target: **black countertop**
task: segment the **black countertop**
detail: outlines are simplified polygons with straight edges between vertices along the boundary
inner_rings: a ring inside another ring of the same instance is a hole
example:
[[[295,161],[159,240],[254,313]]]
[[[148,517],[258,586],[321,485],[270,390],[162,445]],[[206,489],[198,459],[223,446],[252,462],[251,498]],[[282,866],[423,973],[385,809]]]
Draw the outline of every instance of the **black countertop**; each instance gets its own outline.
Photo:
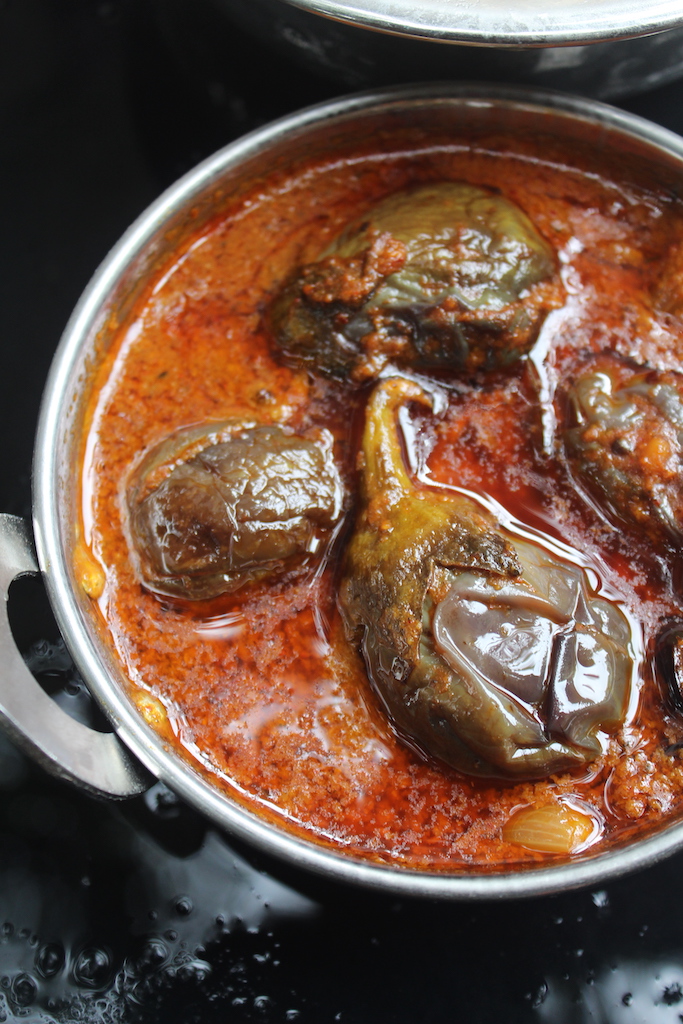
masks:
[[[126,805],[98,803],[45,776],[0,736],[0,1020],[135,1022],[338,1022],[344,1024],[577,1023],[666,1024],[683,1020],[683,855],[602,889],[513,903],[445,905],[372,897],[360,892],[299,890],[258,868],[161,785]],[[0,0],[0,211],[2,230],[0,289],[0,423],[5,467],[0,477],[0,510],[29,516],[32,445],[42,388],[53,352],[71,310],[96,266],[131,221],[171,181],[229,140],[272,118],[344,91],[335,83],[292,65],[235,30],[226,44],[225,60],[198,73],[149,0]],[[16,584],[10,607],[18,642],[44,685],[77,714],[90,718],[94,711],[57,633],[39,583]],[[683,132],[683,80],[621,103],[626,108]]]

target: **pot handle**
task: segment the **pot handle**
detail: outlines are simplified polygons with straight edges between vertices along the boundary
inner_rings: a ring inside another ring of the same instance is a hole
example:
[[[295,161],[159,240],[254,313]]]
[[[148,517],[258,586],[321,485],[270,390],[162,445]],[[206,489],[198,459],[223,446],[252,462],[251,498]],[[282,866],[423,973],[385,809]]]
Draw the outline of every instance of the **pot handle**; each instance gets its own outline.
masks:
[[[73,719],[48,696],[30,672],[15,644],[8,619],[8,595],[11,582],[20,576],[39,572],[27,523],[22,518],[0,513],[0,723],[14,741],[51,774],[69,781],[96,796],[122,799],[138,795],[146,790],[154,781],[132,756],[113,733],[100,733]]]

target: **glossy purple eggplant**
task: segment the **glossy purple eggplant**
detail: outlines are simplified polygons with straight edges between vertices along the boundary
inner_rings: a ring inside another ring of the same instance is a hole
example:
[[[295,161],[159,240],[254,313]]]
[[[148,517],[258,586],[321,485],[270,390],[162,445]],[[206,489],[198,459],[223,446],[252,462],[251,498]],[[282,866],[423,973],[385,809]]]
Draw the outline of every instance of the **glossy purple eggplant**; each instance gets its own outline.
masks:
[[[474,775],[535,779],[574,767],[597,758],[605,747],[606,733],[618,727],[626,713],[634,668],[629,621],[618,603],[597,594],[590,574],[578,563],[561,557],[551,545],[510,534],[481,504],[466,495],[417,483],[406,468],[397,418],[407,402],[429,403],[426,393],[414,382],[395,377],[378,383],[368,405],[362,453],[362,504],[346,556],[340,601],[349,634],[362,648],[370,680],[396,726],[412,744],[461,771]]]
[[[269,575],[307,565],[320,556],[331,531],[342,513],[343,487],[333,458],[331,434],[320,430],[303,438],[280,426],[237,421],[180,431],[148,453],[136,472],[128,492],[130,537],[143,583],[151,591],[195,600],[214,597]]]

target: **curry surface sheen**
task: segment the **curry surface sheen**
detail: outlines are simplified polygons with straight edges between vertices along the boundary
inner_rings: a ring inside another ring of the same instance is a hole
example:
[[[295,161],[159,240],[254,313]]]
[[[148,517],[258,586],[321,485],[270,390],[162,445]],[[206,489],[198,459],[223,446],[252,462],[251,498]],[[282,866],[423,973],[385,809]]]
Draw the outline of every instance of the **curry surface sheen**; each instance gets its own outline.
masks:
[[[681,214],[674,201],[596,167],[568,170],[568,154],[544,140],[427,140],[414,133],[383,151],[363,151],[295,169],[260,183],[240,206],[217,219],[177,255],[146,294],[93,379],[83,473],[83,536],[105,579],[98,605],[142,713],[192,762],[235,798],[297,833],[372,860],[438,871],[536,861],[550,855],[511,841],[506,825],[516,809],[554,803],[581,810],[594,825],[584,847],[621,840],[645,824],[679,813],[683,791],[682,726],[668,713],[662,685],[649,670],[656,637],[665,624],[683,615],[675,590],[676,542],[654,544],[634,528],[613,523],[574,484],[560,441],[569,416],[566,389],[592,355],[606,351],[643,366],[675,371],[683,335],[683,322],[656,305],[656,265],[681,234]],[[361,656],[345,636],[337,606],[341,554],[352,526],[357,454],[368,388],[290,368],[278,359],[265,315],[273,296],[296,267],[316,258],[361,211],[399,189],[430,181],[463,181],[497,191],[519,205],[557,254],[566,301],[548,315],[531,356],[509,370],[473,380],[441,372],[429,378],[439,389],[441,411],[413,410],[405,424],[410,460],[430,483],[488,495],[520,523],[583,552],[609,591],[642,630],[645,653],[626,725],[607,740],[605,753],[587,768],[539,781],[514,784],[466,777],[423,757],[397,736],[369,684]],[[279,423],[298,433],[325,427],[334,437],[335,457],[349,496],[346,519],[320,566],[192,604],[145,591],[131,557],[126,490],[144,454],[179,429],[235,417],[266,424]]]

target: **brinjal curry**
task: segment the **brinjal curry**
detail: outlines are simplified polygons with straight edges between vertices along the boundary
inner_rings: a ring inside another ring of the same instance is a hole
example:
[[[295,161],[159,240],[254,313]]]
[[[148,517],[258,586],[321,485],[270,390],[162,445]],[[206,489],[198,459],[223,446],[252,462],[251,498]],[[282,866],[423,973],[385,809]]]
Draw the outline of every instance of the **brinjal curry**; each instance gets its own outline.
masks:
[[[683,207],[670,190],[655,191],[625,164],[533,135],[469,142],[466,136],[434,139],[414,128],[273,173],[200,229],[148,286],[96,373],[86,424],[79,577],[100,611],[141,713],[180,754],[238,801],[296,834],[372,861],[438,872],[575,856],[674,817],[683,810],[683,464]]]

